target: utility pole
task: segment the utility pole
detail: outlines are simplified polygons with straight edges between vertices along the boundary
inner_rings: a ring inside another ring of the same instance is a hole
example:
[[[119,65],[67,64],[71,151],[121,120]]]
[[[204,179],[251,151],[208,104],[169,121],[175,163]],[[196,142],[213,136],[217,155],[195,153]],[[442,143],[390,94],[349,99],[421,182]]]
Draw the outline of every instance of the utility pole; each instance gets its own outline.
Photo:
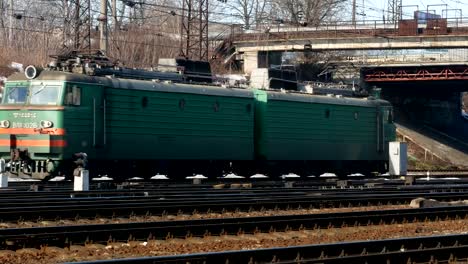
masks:
[[[14,16],[13,6],[14,0],[10,0],[10,6],[9,4],[10,9],[9,16],[9,43],[11,46],[13,39],[13,14]]]
[[[352,24],[355,25],[356,25],[356,0],[353,0],[352,5]]]
[[[108,41],[107,22],[107,0],[101,0],[101,7],[99,20],[100,24],[99,26],[100,28],[100,50],[106,53],[108,48]]]
[[[91,50],[91,29],[92,25],[91,16],[91,0],[75,0],[75,5],[73,11],[73,24],[70,24],[70,28],[72,28],[71,37],[73,50],[74,49],[78,51],[87,49]],[[64,45],[68,45],[66,37],[64,40],[66,44]]]
[[[78,50],[80,47],[80,6],[80,0],[75,0],[75,14],[74,21],[75,19],[74,32],[74,49]]]
[[[181,32],[180,55],[191,59],[202,60],[208,60],[209,41],[208,36],[208,18],[209,14],[208,9],[208,0],[183,0],[183,7],[181,21]]]
[[[388,12],[387,16],[388,18],[387,20],[391,22],[396,24],[401,18],[400,17],[400,9],[402,5],[402,0],[388,0],[388,8],[387,12]]]
[[[119,28],[117,16],[117,0],[112,0],[112,14],[114,26],[114,31],[117,31]]]

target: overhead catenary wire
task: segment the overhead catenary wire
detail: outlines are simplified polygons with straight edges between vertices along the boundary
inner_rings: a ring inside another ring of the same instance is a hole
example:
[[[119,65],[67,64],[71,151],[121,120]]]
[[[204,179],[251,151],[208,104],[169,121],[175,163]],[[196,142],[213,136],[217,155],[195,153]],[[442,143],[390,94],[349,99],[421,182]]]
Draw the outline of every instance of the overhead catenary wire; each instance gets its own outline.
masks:
[[[135,41],[123,40],[115,40],[116,42],[127,43],[135,44],[152,46],[168,48],[174,49],[178,49],[178,47],[174,47],[173,45],[169,45],[149,43],[139,42]],[[1,27],[0,25],[0,28],[5,29],[11,29],[19,31],[30,32],[47,34],[52,35],[57,35],[57,33],[49,31],[37,30],[33,29],[29,29],[13,27],[6,27],[8,26]]]

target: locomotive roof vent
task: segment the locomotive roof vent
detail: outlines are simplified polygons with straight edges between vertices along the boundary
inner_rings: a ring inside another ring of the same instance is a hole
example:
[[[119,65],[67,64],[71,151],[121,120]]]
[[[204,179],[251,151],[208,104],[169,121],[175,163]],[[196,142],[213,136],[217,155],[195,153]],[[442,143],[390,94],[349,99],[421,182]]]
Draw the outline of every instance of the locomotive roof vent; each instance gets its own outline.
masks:
[[[36,67],[32,65],[30,65],[26,67],[24,71],[25,73],[26,78],[31,79],[33,79],[37,77],[41,71],[42,69]]]

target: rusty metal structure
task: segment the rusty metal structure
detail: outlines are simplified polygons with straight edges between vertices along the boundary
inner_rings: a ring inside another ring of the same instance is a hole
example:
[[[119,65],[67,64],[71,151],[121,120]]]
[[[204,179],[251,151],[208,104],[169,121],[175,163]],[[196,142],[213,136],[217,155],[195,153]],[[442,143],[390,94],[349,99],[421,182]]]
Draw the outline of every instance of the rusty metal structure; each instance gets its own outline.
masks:
[[[209,42],[208,35],[208,18],[209,14],[208,9],[208,0],[183,0],[183,8],[181,20],[181,33],[180,56],[190,59],[207,61],[208,59]]]
[[[268,32],[271,34],[257,33],[234,33],[230,38],[235,42],[242,42],[255,41],[255,43],[260,43],[264,41],[291,40],[309,38],[330,38],[328,39],[341,38],[374,37],[420,36],[431,35],[464,35],[468,34],[468,28],[467,24],[457,23],[456,19],[439,18],[441,19],[435,19],[427,20],[426,25],[418,28],[418,23],[415,19],[409,20],[400,20],[394,25],[378,23],[360,24],[353,26],[351,21],[347,22],[350,24],[327,24],[314,28],[300,28],[284,26],[274,31]]]
[[[402,6],[402,0],[388,0],[387,16],[388,18],[387,20],[392,23],[397,23],[401,18],[401,14],[400,10]]]
[[[362,69],[362,75],[365,82],[373,83],[378,82],[397,82],[420,81],[437,81],[460,80],[468,80],[468,66],[462,65],[421,66],[417,66],[393,67],[392,66],[380,67],[368,67]]]

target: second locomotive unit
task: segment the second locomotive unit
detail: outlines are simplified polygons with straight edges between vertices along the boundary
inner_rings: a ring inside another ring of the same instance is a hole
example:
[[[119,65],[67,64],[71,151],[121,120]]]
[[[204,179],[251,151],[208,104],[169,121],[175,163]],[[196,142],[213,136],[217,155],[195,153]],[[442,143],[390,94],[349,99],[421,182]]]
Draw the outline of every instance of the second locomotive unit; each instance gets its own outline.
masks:
[[[274,90],[226,88],[205,84],[191,84],[157,80],[140,80],[58,71],[46,70],[40,72],[34,72],[27,78],[21,73],[11,76],[6,83],[0,108],[0,155],[8,162],[10,176],[26,178],[46,179],[55,175],[71,175],[73,170],[72,155],[78,152],[86,153],[90,161],[89,168],[92,176],[105,175],[122,178],[137,176],[146,177],[159,173],[180,177],[200,173],[214,177],[230,171],[247,176],[257,173],[263,173],[271,176],[289,172],[305,175],[321,173],[328,171],[343,175],[353,172],[385,171],[388,163],[388,141],[395,141],[395,127],[392,120],[392,106],[384,100],[331,97]]]

